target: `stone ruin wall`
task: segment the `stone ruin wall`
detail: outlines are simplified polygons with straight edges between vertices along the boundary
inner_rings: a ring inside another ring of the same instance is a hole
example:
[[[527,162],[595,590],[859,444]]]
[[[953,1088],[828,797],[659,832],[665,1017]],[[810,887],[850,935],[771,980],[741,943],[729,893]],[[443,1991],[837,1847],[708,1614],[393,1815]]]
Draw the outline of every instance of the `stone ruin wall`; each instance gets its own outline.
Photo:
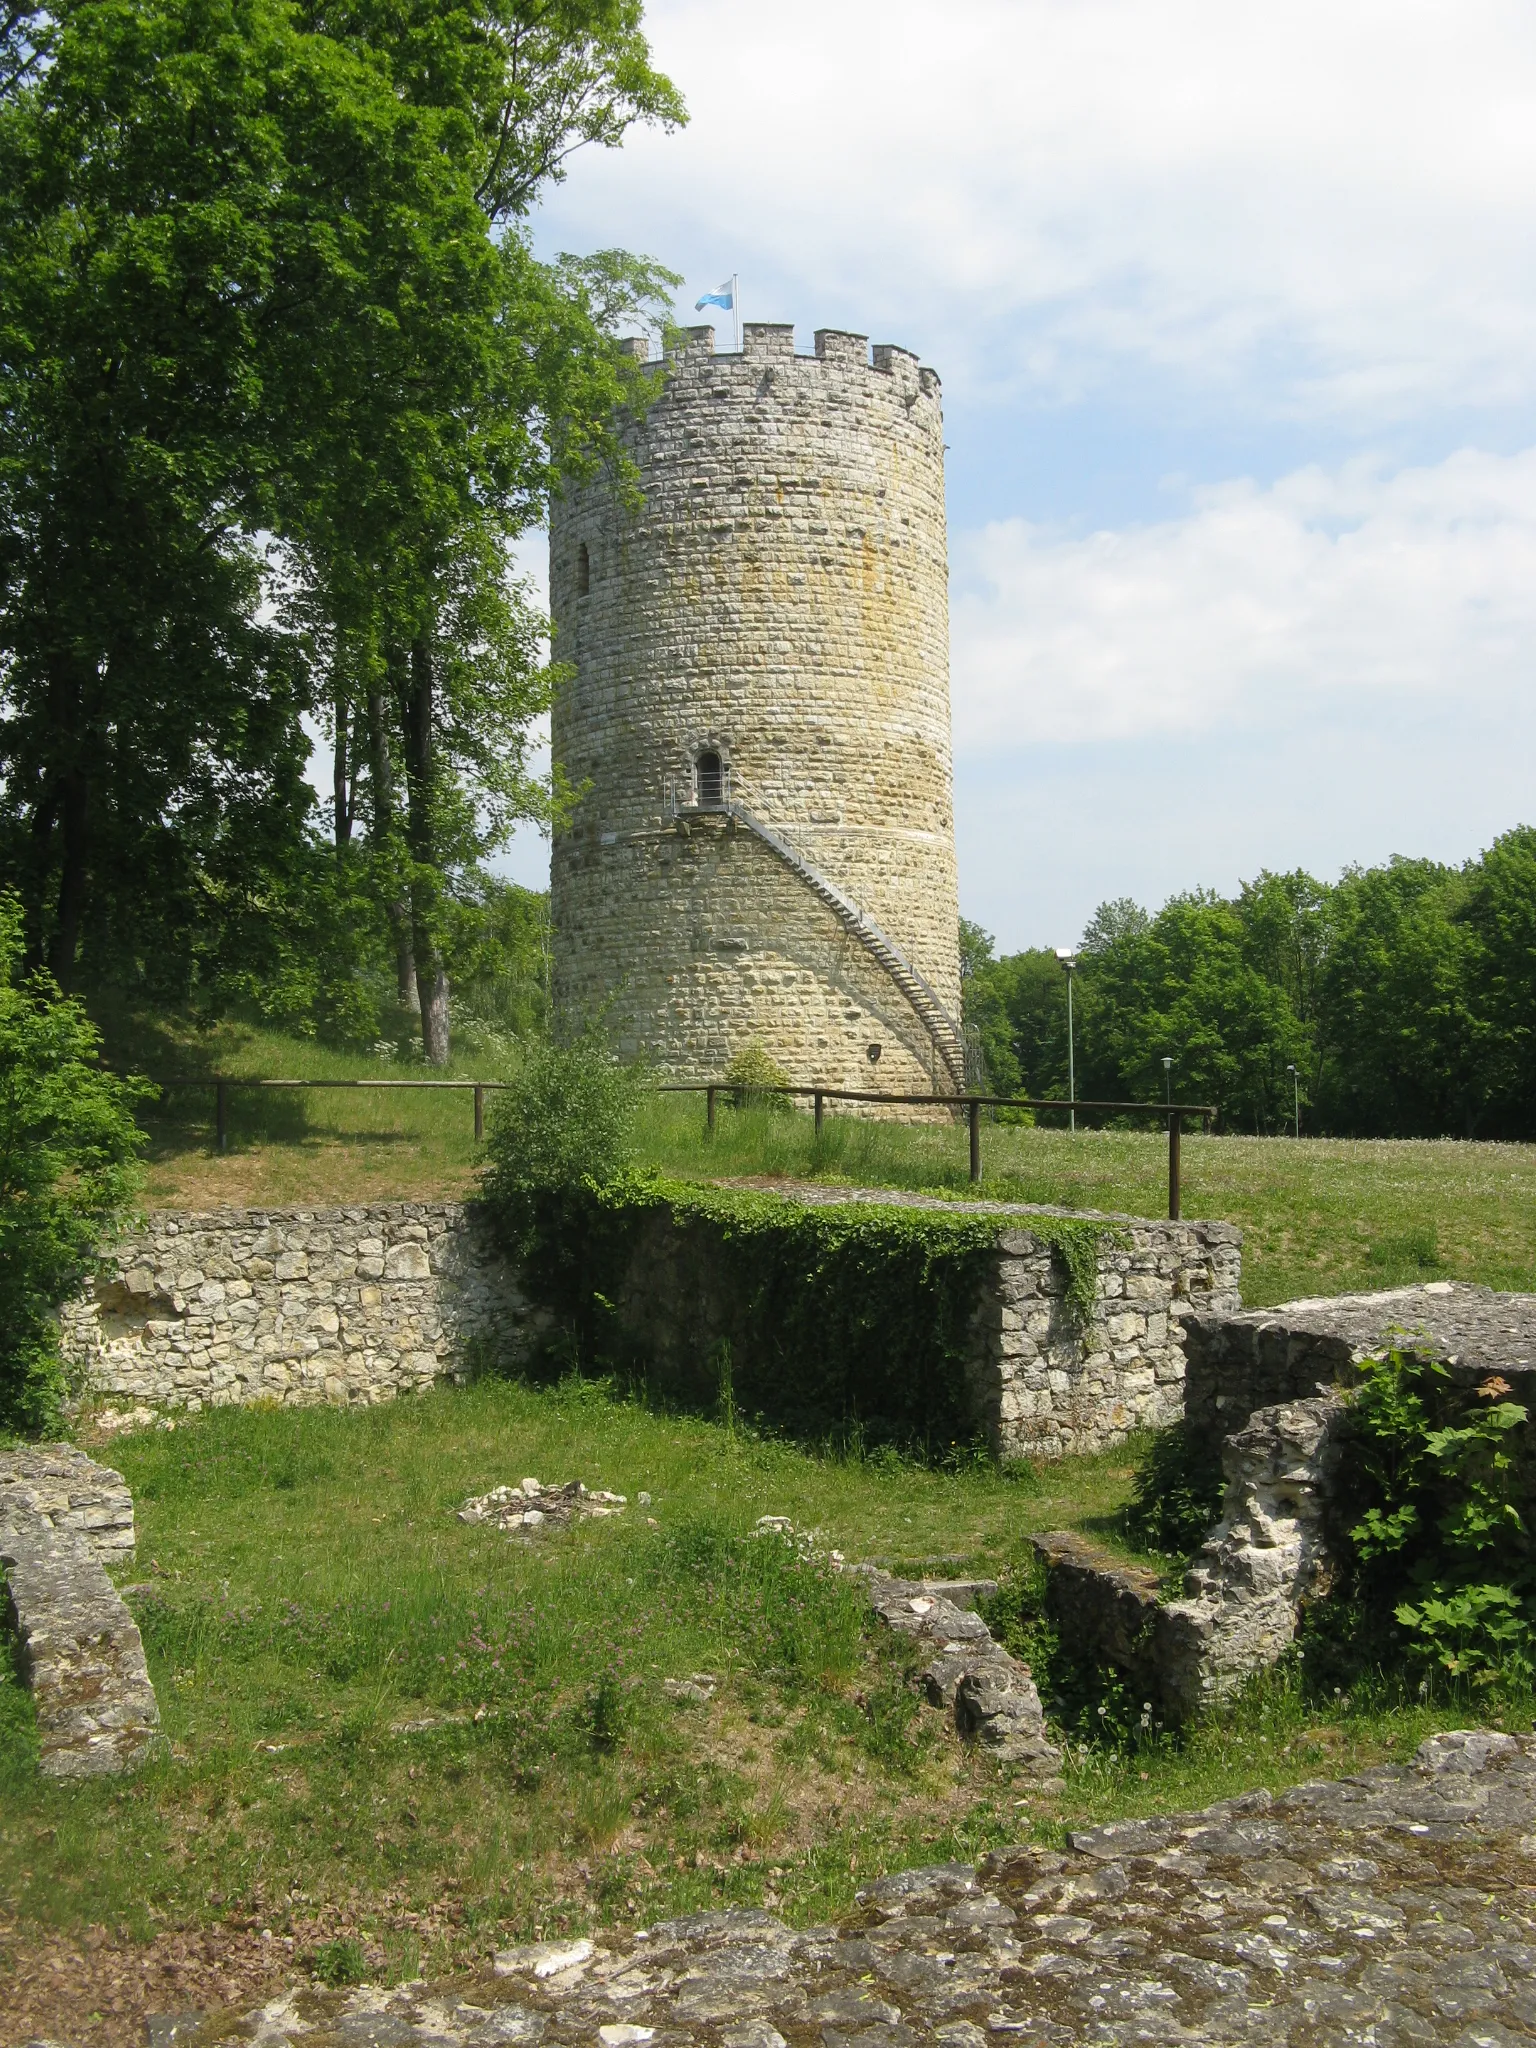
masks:
[[[157,1213],[113,1250],[113,1276],[87,1289],[62,1318],[65,1356],[94,1394],[180,1410],[270,1400],[285,1405],[374,1403],[464,1374],[481,1345],[516,1348],[532,1314],[511,1270],[473,1214],[456,1204],[394,1203],[318,1211],[292,1209],[194,1214]]]
[[[1368,1294],[1304,1299],[1250,1312],[1215,1303],[1185,1311],[1185,1421],[1194,1446],[1220,1468],[1224,1488],[1219,1515],[1185,1577],[1183,1598],[1164,1599],[1156,1573],[1121,1561],[1068,1531],[1033,1539],[1047,1572],[1047,1604],[1069,1645],[1094,1661],[1116,1665],[1168,1721],[1188,1720],[1276,1662],[1294,1639],[1303,1603],[1323,1593],[1333,1577],[1340,1478],[1350,1459],[1349,1392],[1366,1360],[1391,1348],[1433,1364],[1468,1389],[1495,1375],[1525,1406],[1536,1411],[1536,1295],[1503,1294],[1465,1283],[1437,1282]],[[1517,1496],[1536,1504],[1536,1459],[1528,1428],[1509,1438]]]
[[[551,854],[556,1002],[566,1015],[603,1020],[623,1055],[646,1054],[676,1079],[717,1079],[735,1052],[758,1040],[795,1083],[914,1092],[949,1085],[928,1033],[881,966],[759,838],[717,816],[673,820],[668,791],[689,795],[698,751],[720,752],[733,793],[881,924],[959,1017],[958,900],[953,833],[942,417],[938,377],[905,351],[822,331],[813,357],[796,355],[790,327],[748,325],[741,354],[715,354],[712,329],[694,329],[668,368],[664,392],[626,435],[642,500],[631,506],[605,481],[574,489],[552,506],[550,571],[556,658],[575,669],[554,707],[554,756],[585,796]]]
[[[79,1379],[97,1397],[187,1410],[251,1402],[369,1404],[467,1375],[482,1357],[515,1363],[526,1355],[541,1326],[517,1275],[472,1207],[401,1203],[321,1211],[285,1210],[156,1215],[116,1248],[110,1271],[65,1312],[65,1349]],[[975,1213],[978,1207],[1011,1219],[976,1305],[966,1369],[974,1421],[1003,1457],[1054,1457],[1113,1444],[1133,1428],[1161,1424],[1179,1413],[1184,1372],[1182,1310],[1237,1305],[1241,1235],[1228,1225],[1108,1219],[1123,1240],[1100,1245],[1098,1300],[1086,1330],[1067,1312],[1061,1264],[1029,1229],[1027,1208],[882,1198]],[[708,1328],[713,1281],[696,1241],[663,1216],[628,1280],[622,1310],[636,1336],[663,1347],[681,1330]]]

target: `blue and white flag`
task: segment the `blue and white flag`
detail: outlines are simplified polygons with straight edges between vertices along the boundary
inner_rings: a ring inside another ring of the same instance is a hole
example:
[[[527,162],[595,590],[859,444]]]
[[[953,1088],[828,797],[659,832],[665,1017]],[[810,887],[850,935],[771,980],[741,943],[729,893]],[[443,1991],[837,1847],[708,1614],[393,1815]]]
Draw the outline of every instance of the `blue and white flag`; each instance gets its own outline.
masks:
[[[734,310],[734,278],[725,280],[716,291],[702,295],[696,302],[695,311],[702,310],[707,306],[714,306],[727,310]]]

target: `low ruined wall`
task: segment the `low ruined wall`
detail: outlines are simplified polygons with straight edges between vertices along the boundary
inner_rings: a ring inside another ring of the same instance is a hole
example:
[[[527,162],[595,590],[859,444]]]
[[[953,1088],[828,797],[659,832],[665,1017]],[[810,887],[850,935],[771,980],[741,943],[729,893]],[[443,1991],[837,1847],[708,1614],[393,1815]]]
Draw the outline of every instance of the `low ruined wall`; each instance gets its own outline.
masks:
[[[111,1775],[134,1768],[158,1740],[159,1714],[139,1631],[106,1570],[132,1561],[134,1546],[133,1503],[123,1477],[69,1445],[55,1443],[0,1450],[0,1620],[17,1634],[22,1674],[35,1700],[40,1770],[46,1777],[77,1778]]]
[[[798,1186],[784,1192],[796,1204],[821,1208],[846,1205],[995,1220],[1002,1226],[978,1278],[958,1387],[934,1384],[915,1390],[917,1409],[940,1415],[958,1410],[1001,1458],[1052,1457],[1107,1448],[1135,1428],[1163,1426],[1183,1412],[1184,1314],[1206,1306],[1238,1308],[1242,1233],[1225,1223],[1167,1222],[1106,1215],[1097,1255],[1097,1286],[1091,1314],[1083,1323],[1067,1302],[1067,1269],[1049,1241],[1047,1221],[1069,1212],[1019,1205],[960,1202],[896,1192]],[[723,1341],[730,1344],[738,1386],[772,1418],[778,1331],[739,1291],[728,1249],[729,1221],[702,1219],[659,1205],[649,1212],[615,1297],[618,1318],[641,1355],[659,1361],[671,1385],[705,1390],[707,1363]],[[873,1418],[875,1390],[865,1389],[858,1411]]]
[[[1217,1302],[1184,1315],[1188,1361],[1185,1413],[1188,1430],[1213,1462],[1220,1458],[1223,1439],[1244,1427],[1255,1411],[1316,1396],[1332,1387],[1354,1383],[1362,1359],[1390,1348],[1434,1360],[1468,1386],[1494,1372],[1525,1388],[1536,1382],[1536,1295],[1495,1292],[1484,1286],[1442,1281],[1371,1293],[1300,1299],[1270,1308],[1233,1313]]]
[[[251,1402],[369,1404],[463,1373],[481,1350],[517,1353],[531,1315],[513,1272],[475,1211],[456,1204],[394,1203],[341,1209],[157,1213],[113,1249],[108,1277],[95,1283],[63,1316],[65,1357],[93,1392],[181,1410]]]
[[[1000,1455],[1053,1457],[1107,1448],[1133,1429],[1172,1424],[1184,1411],[1185,1315],[1207,1309],[1230,1312],[1240,1307],[1241,1233],[1229,1224],[1112,1218],[1120,1243],[1107,1238],[1099,1248],[1096,1299],[1086,1327],[1079,1326],[1065,1302],[1066,1272],[1048,1244],[1027,1228],[1027,1210],[1013,1210],[1021,1226],[1004,1233],[974,1324],[970,1370],[975,1415],[987,1428]]]
[[[184,1410],[251,1402],[369,1404],[465,1374],[479,1357],[513,1364],[526,1357],[544,1322],[481,1211],[465,1205],[401,1203],[339,1209],[160,1213],[116,1246],[105,1272],[63,1316],[66,1358],[93,1394]],[[1001,1456],[1055,1456],[1109,1446],[1132,1429],[1175,1420],[1183,1402],[1185,1313],[1238,1306],[1241,1234],[1228,1225],[1105,1218],[1093,1312],[1084,1325],[1068,1308],[1062,1259],[1030,1222],[1059,1212],[860,1191],[796,1190],[808,1205],[854,1202],[995,1217],[1003,1228],[978,1282],[958,1403]],[[717,1238],[662,1209],[649,1216],[620,1295],[620,1312],[634,1342],[661,1359],[685,1349],[703,1359],[721,1335],[730,1336],[742,1369],[763,1337],[723,1280]]]

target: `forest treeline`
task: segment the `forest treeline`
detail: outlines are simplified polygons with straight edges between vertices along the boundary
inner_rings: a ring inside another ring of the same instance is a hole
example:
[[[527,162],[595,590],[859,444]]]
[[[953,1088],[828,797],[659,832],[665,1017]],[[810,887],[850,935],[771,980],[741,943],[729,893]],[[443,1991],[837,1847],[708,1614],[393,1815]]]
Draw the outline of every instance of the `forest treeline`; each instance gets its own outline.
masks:
[[[1536,1139],[1536,829],[1521,826],[1460,868],[1404,857],[1324,883],[1303,872],[1261,875],[1229,899],[1207,890],[1175,896],[1153,915],[1127,898],[1103,904],[1084,933],[1073,988],[1076,1082],[1080,1100],[1163,1100],[1167,1056],[1174,1100],[1217,1105],[1221,1129],[1269,1134],[1293,1129],[1293,1066],[1300,1084],[1302,1132],[1332,1135]],[[1054,952],[1037,949],[997,958],[988,935],[968,923],[962,937],[966,1022],[975,1030],[995,1092],[1065,1098],[1068,1079],[1066,977]]]
[[[247,1002],[290,1027],[358,1041],[413,1023],[431,1060],[449,1056],[449,989],[528,982],[518,963],[542,943],[543,903],[495,881],[487,865],[521,820],[555,823],[570,792],[533,771],[529,736],[560,678],[544,654],[545,622],[511,567],[510,542],[540,522],[561,479],[623,468],[613,423],[656,384],[615,337],[662,324],[675,277],[622,250],[538,259],[528,213],[580,146],[616,146],[634,124],[682,121],[679,95],[652,64],[634,0],[11,0],[0,8],[0,882],[23,906],[25,962],[72,988],[110,985],[158,1003],[218,1008]],[[328,803],[306,779],[317,739],[334,762]]]

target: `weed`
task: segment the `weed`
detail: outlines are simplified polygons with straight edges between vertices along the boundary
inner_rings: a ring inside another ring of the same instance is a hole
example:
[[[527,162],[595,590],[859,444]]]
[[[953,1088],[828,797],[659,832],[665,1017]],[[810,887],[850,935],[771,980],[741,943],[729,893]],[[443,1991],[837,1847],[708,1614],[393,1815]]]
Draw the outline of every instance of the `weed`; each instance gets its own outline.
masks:
[[[337,1988],[363,1983],[368,1973],[367,1958],[361,1943],[351,1937],[341,1937],[320,1945],[310,1953],[309,1966],[312,1974],[320,1983]]]

